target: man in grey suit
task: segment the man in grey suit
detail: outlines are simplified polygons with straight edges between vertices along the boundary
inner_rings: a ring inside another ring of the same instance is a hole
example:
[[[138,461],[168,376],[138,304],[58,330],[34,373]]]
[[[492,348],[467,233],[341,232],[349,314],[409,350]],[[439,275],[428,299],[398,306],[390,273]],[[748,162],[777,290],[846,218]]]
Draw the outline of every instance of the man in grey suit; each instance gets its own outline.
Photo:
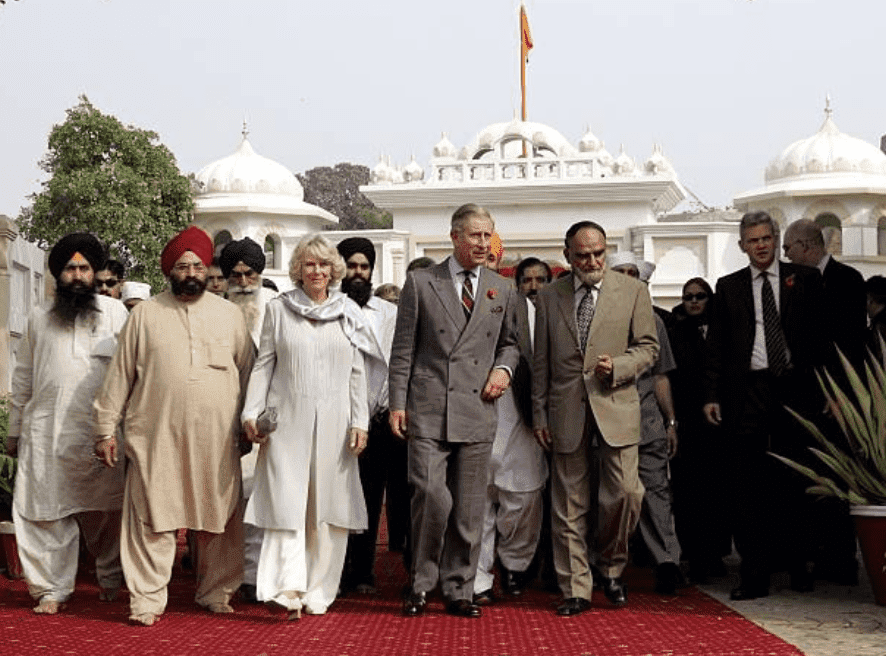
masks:
[[[451,224],[452,256],[437,265],[408,274],[401,296],[390,363],[389,384],[391,429],[397,437],[408,439],[409,482],[414,487],[411,505],[413,552],[411,590],[404,600],[403,615],[414,616],[424,613],[427,595],[440,583],[448,613],[464,617],[479,617],[482,609],[473,603],[473,583],[477,565],[485,500],[488,464],[497,423],[494,401],[507,389],[520,357],[513,328],[518,295],[508,281],[482,266],[488,255],[494,224],[487,210],[469,203],[454,211]]]
[[[552,451],[552,526],[555,568],[564,599],[557,609],[558,615],[571,616],[589,610],[592,591],[588,538],[595,533],[592,521],[596,514],[598,564],[606,597],[617,606],[628,602],[621,576],[628,557],[628,540],[637,523],[644,493],[638,474],[638,445],[640,438],[640,407],[636,380],[657,358],[659,346],[650,297],[644,284],[634,278],[606,271],[606,237],[602,226],[585,220],[568,228],[564,252],[573,272],[544,288],[537,297],[533,367],[533,408],[535,435],[544,448]],[[599,507],[594,509],[592,500],[599,495]]]

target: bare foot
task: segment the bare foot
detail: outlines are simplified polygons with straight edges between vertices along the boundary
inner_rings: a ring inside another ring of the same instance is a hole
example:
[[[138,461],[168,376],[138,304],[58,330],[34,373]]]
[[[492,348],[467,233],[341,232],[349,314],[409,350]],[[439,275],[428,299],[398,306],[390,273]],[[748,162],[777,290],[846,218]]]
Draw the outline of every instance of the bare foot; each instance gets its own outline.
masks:
[[[46,599],[41,599],[38,605],[32,609],[35,614],[45,614],[50,615],[57,614],[64,606],[58,601]]]
[[[140,613],[142,614],[128,616],[129,622],[133,624],[139,624],[145,626],[151,626],[157,622],[160,616],[152,613]]]
[[[232,606],[227,603],[220,602],[216,602],[210,604],[205,607],[210,612],[218,614],[226,614],[235,612]]]
[[[99,600],[103,602],[111,602],[115,601],[118,595],[119,588],[100,588],[99,596]]]

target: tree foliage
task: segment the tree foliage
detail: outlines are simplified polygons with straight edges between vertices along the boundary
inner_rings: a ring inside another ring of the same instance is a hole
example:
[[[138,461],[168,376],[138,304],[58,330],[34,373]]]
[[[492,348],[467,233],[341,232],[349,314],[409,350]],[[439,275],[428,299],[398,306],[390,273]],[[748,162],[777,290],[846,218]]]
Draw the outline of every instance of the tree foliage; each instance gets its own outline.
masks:
[[[85,96],[81,96],[79,104],[68,110],[66,121],[53,127],[48,140],[48,152],[39,164],[51,177],[42,184],[42,191],[31,196],[33,205],[22,210],[18,222],[24,236],[46,248],[69,232],[84,231],[93,233],[108,246],[110,255],[127,265],[127,279],[149,282],[157,292],[165,282],[159,267],[159,255],[169,238],[188,225],[194,206],[191,184],[179,171],[173,154],[161,143],[155,132],[124,125],[114,116],[104,114],[94,107]]]
[[[339,224],[331,229],[342,230],[378,229],[392,228],[392,214],[377,207],[359,190],[359,186],[367,184],[370,179],[369,167],[347,163],[340,163],[332,167],[317,167],[307,171],[302,175],[296,174],[304,189],[306,202],[316,205],[339,217]]]

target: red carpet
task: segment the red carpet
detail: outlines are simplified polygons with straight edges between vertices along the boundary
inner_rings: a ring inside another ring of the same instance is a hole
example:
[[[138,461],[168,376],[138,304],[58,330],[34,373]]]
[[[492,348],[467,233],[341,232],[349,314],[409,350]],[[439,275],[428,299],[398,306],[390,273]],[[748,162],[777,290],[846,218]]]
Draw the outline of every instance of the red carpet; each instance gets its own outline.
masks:
[[[127,597],[110,604],[97,602],[97,586],[83,579],[66,610],[56,616],[37,616],[30,611],[33,604],[23,582],[0,579],[0,630],[3,636],[2,652],[18,656],[51,655],[233,655],[244,656],[306,654],[313,656],[427,655],[516,656],[573,656],[698,655],[788,656],[802,653],[694,588],[685,589],[677,598],[665,599],[652,593],[652,577],[645,571],[629,571],[630,604],[624,609],[614,610],[600,593],[595,593],[593,610],[575,618],[558,618],[553,612],[556,596],[532,589],[518,601],[505,601],[486,609],[480,620],[452,618],[444,613],[440,599],[433,599],[424,618],[407,619],[400,616],[399,592],[406,579],[397,554],[380,551],[379,573],[380,596],[340,598],[324,617],[304,616],[300,621],[288,622],[262,607],[235,603],[235,615],[213,616],[193,604],[194,577],[175,567],[167,611],[153,628],[127,626]]]

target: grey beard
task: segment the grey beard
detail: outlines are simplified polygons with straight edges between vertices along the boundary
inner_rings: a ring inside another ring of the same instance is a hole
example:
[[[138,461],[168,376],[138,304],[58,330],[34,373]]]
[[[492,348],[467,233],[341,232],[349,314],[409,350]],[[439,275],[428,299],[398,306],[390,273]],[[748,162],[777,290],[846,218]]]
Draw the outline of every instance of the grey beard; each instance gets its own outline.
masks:
[[[228,294],[228,300],[238,306],[242,312],[249,332],[252,333],[257,323],[260,313],[260,308],[259,304],[261,299],[258,291],[261,286],[260,282],[258,285],[245,287],[237,286],[229,287]]]
[[[593,285],[597,284],[602,280],[605,269],[602,269],[589,272],[584,272],[577,268],[572,267],[573,274],[585,285]]]

